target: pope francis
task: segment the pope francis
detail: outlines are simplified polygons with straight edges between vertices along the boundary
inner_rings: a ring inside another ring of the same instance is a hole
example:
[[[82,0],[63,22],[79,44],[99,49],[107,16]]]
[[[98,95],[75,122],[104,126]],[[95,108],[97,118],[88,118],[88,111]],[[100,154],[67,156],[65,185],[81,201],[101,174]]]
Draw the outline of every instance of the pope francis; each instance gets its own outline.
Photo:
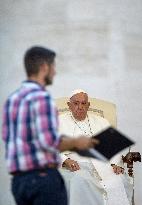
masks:
[[[131,205],[132,193],[133,188],[132,183],[130,179],[126,174],[124,169],[121,163],[121,159],[120,155],[116,156],[110,163],[105,163],[95,159],[82,157],[75,153],[76,152],[67,151],[62,153],[61,154],[62,163],[60,171],[63,176],[65,181],[68,194],[69,205]],[[96,115],[88,113],[88,109],[90,104],[87,93],[84,91],[79,89],[72,92],[70,96],[69,102],[67,102],[69,108],[69,112],[59,115],[59,123],[60,133],[74,137],[84,134],[89,137],[109,127],[110,126],[109,122],[105,119]],[[112,162],[113,164],[111,167]]]

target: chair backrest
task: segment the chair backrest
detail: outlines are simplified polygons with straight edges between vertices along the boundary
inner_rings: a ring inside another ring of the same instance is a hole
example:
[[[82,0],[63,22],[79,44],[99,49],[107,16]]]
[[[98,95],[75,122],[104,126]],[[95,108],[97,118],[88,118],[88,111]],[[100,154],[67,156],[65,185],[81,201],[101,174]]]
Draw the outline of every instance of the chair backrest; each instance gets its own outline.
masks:
[[[114,104],[110,102],[99,99],[93,98],[89,98],[90,104],[90,106],[88,112],[90,112],[100,116],[107,119],[113,127],[116,127],[117,123],[116,112],[116,108],[115,104]],[[59,113],[60,114],[62,114],[69,111],[69,109],[67,103],[69,99],[70,98],[64,97],[60,97],[62,98],[55,99],[56,103]]]

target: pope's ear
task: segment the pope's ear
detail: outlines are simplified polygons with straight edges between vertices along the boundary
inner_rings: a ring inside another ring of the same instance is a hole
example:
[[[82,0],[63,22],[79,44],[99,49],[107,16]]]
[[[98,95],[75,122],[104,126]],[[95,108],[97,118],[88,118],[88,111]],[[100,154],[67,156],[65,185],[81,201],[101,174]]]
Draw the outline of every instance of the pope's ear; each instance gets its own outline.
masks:
[[[69,108],[70,106],[70,102],[68,100],[67,104]]]
[[[71,107],[71,102],[68,101],[67,103],[69,110],[73,110],[71,109],[72,105]]]
[[[90,102],[88,102],[88,109],[90,106]]]

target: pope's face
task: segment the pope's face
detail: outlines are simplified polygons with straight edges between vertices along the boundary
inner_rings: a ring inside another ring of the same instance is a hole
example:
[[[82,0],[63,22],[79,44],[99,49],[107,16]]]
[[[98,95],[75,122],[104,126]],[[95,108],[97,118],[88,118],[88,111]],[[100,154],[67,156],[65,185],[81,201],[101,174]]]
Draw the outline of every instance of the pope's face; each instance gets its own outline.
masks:
[[[80,121],[85,119],[87,115],[88,107],[89,109],[90,103],[88,101],[88,97],[86,93],[81,93],[83,92],[79,93],[78,93],[70,98],[70,102],[68,102],[68,105],[71,112],[75,119]]]

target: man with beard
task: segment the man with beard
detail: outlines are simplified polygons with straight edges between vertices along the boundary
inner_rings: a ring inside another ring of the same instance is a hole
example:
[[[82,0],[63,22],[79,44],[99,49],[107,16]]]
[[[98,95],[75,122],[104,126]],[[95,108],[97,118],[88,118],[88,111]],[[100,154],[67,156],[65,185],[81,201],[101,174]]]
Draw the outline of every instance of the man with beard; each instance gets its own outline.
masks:
[[[63,153],[61,153],[62,163],[62,167],[60,171],[63,176],[65,180],[68,193],[69,201],[69,205],[119,205],[131,205],[132,193],[133,188],[127,179],[127,177],[124,173],[123,163],[121,165],[121,155],[116,155],[113,160],[109,163],[104,163],[96,159],[82,157],[76,153],[71,151],[66,151]],[[99,132],[103,130],[109,128],[110,124],[107,120],[88,111],[90,104],[87,93],[81,89],[77,89],[72,92],[68,101],[67,104],[69,108],[69,111],[64,113],[59,116],[59,121],[60,125],[59,128],[60,132],[71,136],[75,138],[80,135],[85,135],[89,137],[94,136]]]
[[[24,59],[25,68],[28,80],[22,83],[22,86],[9,96],[5,104],[3,119],[3,140],[5,141],[6,149],[6,158],[8,170],[12,176],[12,192],[16,201],[17,205],[67,205],[67,195],[63,180],[57,169],[60,161],[59,152],[60,151],[75,149],[86,149],[95,145],[96,141],[84,137],[83,135],[75,139],[66,137],[65,135],[58,135],[58,126],[57,111],[49,92],[45,90],[45,86],[52,84],[53,78],[55,74],[55,52],[49,49],[41,47],[31,47],[26,53]]]

